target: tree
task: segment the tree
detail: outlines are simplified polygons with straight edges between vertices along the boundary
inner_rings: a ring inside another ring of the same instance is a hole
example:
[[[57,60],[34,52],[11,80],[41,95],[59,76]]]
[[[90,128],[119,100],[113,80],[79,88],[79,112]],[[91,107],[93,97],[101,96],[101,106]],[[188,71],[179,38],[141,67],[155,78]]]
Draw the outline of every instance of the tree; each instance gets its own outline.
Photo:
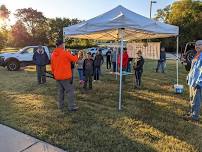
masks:
[[[48,42],[47,33],[48,35],[48,25],[46,17],[44,16],[42,12],[38,12],[38,11],[31,8],[25,8],[23,9],[19,9],[17,10],[15,15],[21,23],[23,23],[31,37],[31,39],[29,40],[31,44],[47,44]]]
[[[1,5],[0,8],[0,18],[1,20],[5,20],[9,18],[10,12],[6,7],[5,5]]]
[[[175,2],[170,6],[168,6],[163,9],[157,10],[157,15],[156,13],[155,19],[171,24],[179,26],[180,30],[180,44],[183,45],[188,42],[191,41],[197,40],[202,38],[202,3],[201,1],[187,0],[180,0]]]
[[[8,38],[8,31],[6,27],[6,21],[9,17],[10,12],[6,7],[5,5],[1,5],[0,8],[0,50],[4,48],[6,46]]]
[[[15,25],[12,26],[11,33],[12,39],[11,41],[13,46],[22,47],[28,45],[29,45],[29,41],[28,41],[30,38],[31,37],[27,31],[26,27],[24,25],[21,21],[17,21],[15,24]]]

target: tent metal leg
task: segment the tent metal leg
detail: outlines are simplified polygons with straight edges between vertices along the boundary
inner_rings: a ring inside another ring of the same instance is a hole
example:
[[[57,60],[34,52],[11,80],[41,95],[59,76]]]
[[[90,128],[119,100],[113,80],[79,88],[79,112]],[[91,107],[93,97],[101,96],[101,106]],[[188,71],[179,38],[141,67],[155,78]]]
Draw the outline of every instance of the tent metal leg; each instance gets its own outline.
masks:
[[[121,108],[122,98],[122,72],[123,58],[123,41],[124,29],[119,30],[121,31],[120,35],[121,33],[121,50],[120,57],[121,55],[120,62],[120,79],[119,94],[119,103],[118,110],[121,110],[122,106]]]
[[[177,46],[176,51],[176,77],[177,81],[176,79],[177,83],[178,86],[179,82],[179,64],[178,66],[179,62],[179,36],[177,36],[176,42],[177,40],[177,44],[176,48]]]

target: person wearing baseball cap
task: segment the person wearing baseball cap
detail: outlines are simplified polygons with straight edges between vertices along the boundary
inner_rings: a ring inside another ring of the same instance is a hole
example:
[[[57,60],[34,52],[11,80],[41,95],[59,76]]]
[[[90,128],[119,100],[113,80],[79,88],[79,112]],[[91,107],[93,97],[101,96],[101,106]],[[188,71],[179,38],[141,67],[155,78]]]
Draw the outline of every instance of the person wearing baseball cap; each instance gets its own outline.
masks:
[[[188,85],[192,88],[193,96],[191,103],[191,111],[186,115],[183,118],[188,121],[190,120],[193,121],[199,121],[200,107],[201,102],[202,98],[202,40],[197,40],[195,44],[195,49],[197,52],[197,53],[192,61],[192,64],[191,69],[188,75]]]
[[[46,83],[46,65],[49,64],[49,58],[46,52],[44,51],[43,46],[39,45],[36,51],[34,52],[33,57],[33,61],[36,66],[37,76],[37,78],[38,84],[42,84]]]
[[[76,62],[78,61],[78,57],[71,54],[70,51],[65,50],[64,48],[64,44],[62,40],[57,40],[56,43],[56,47],[53,52],[51,58],[51,69],[54,76],[58,84],[59,96],[59,101],[58,103],[59,109],[64,110],[64,93],[67,93],[68,97],[68,110],[71,111],[77,111],[78,107],[76,107],[75,101],[75,97],[73,84],[71,84],[72,74],[71,66],[71,62]]]

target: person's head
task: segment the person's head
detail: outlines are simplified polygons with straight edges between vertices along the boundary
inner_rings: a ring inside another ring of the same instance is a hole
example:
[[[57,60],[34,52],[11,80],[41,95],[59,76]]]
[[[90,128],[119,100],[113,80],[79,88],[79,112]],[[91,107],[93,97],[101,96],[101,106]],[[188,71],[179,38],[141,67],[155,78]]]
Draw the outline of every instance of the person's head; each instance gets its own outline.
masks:
[[[78,57],[81,59],[83,59],[84,56],[83,51],[79,51],[78,53]]]
[[[38,51],[42,51],[43,50],[43,46],[41,45],[39,45],[37,49]]]
[[[98,54],[102,54],[102,50],[100,48],[98,51]]]
[[[127,48],[125,46],[123,49],[124,54],[126,51],[127,53]]]
[[[138,57],[142,56],[142,54],[141,50],[137,50],[139,51],[136,53]]]
[[[87,59],[91,59],[91,52],[88,52],[87,55]]]
[[[195,50],[198,52],[202,52],[202,40],[197,40],[195,44]]]
[[[60,40],[60,39],[56,41],[56,47],[59,48],[64,48],[64,44],[63,40]]]
[[[162,46],[161,51],[164,52],[165,50],[164,46],[163,48]]]

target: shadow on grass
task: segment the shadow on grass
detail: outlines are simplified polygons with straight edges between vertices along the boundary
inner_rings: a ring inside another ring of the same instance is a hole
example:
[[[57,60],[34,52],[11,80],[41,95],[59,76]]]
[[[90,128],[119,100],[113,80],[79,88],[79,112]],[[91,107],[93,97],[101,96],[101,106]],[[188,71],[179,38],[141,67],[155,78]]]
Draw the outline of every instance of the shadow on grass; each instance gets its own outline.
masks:
[[[201,123],[199,124],[184,121],[181,116],[182,116],[181,110],[180,112],[175,112],[179,109],[186,109],[184,108],[186,107],[181,104],[177,104],[176,106],[176,103],[171,101],[168,105],[160,105],[155,102],[157,102],[157,98],[153,98],[151,95],[149,100],[149,98],[143,100],[142,98],[137,95],[135,97],[130,94],[126,93],[125,92],[125,97],[126,95],[128,100],[125,100],[124,105],[126,111],[124,112],[127,117],[137,120],[139,120],[151,126],[164,133],[165,135],[174,137],[175,138],[185,142],[191,145],[198,151],[202,151],[202,130]],[[131,104],[133,100],[135,104]],[[167,108],[170,107],[172,108]]]
[[[146,144],[139,141],[129,139],[120,132],[118,128],[113,128],[103,122],[102,120],[107,118],[107,114],[105,110],[105,112],[97,111],[96,106],[87,103],[81,104],[79,112],[73,113],[68,113],[65,115],[58,110],[53,100],[46,100],[51,98],[51,96],[41,97],[34,93],[30,94],[21,94],[21,96],[25,96],[26,100],[23,101],[14,93],[10,92],[9,94],[0,94],[1,105],[0,108],[0,115],[1,117],[0,122],[28,134],[55,145],[68,150],[72,151],[88,152],[86,151],[95,152],[112,152],[135,151],[146,151],[150,152],[155,151],[152,147]],[[35,97],[35,100],[30,100],[34,98],[29,96],[32,95]],[[10,94],[15,94],[14,97]],[[29,101],[28,97],[30,97]]]

